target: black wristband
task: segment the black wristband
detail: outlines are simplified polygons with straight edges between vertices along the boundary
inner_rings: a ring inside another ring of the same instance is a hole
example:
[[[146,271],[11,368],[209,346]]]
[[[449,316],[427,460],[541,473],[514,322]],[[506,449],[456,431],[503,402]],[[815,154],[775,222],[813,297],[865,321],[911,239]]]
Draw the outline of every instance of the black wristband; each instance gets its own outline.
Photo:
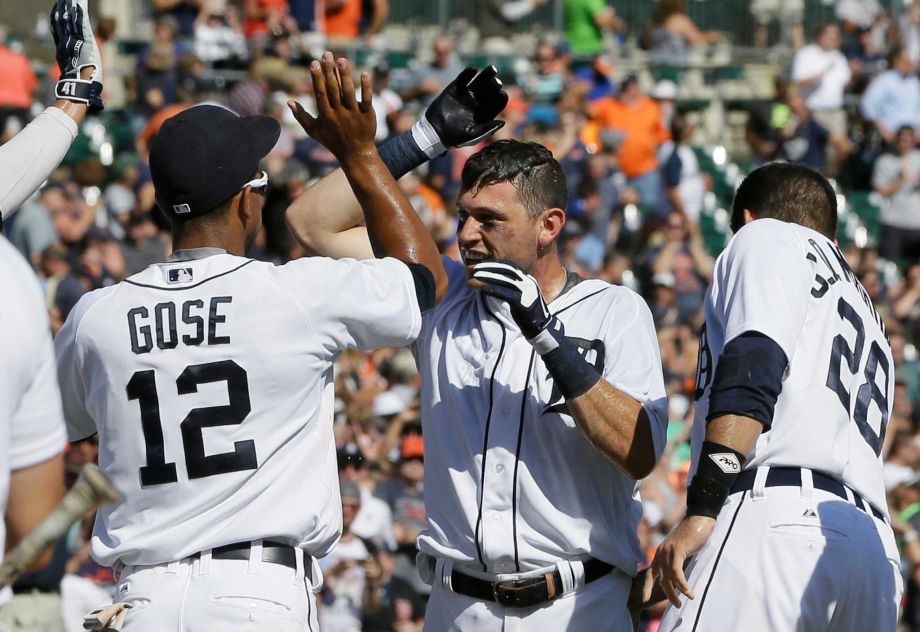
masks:
[[[390,172],[397,180],[429,160],[428,156],[422,150],[413,138],[411,130],[395,136],[391,136],[378,147],[379,155]]]
[[[599,373],[579,352],[576,346],[555,329],[552,322],[543,332],[550,332],[557,344],[549,351],[541,352],[541,356],[548,371],[554,380],[560,391],[567,400],[575,398],[590,390],[602,377]],[[540,352],[540,345],[535,343],[535,348]],[[553,321],[558,322],[554,317]]]
[[[732,486],[747,461],[745,456],[726,446],[705,440],[702,447],[697,470],[687,491],[687,516],[696,515],[717,518],[730,492]]]

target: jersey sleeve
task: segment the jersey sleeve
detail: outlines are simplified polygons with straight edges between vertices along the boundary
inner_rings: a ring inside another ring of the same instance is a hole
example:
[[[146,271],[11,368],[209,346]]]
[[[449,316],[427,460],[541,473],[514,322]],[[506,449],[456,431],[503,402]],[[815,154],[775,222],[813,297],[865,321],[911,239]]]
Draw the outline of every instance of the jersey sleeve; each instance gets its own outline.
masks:
[[[62,452],[67,440],[60,396],[55,375],[55,362],[50,335],[43,342],[36,361],[36,368],[26,389],[19,401],[19,405],[13,414],[11,426],[10,461],[10,469],[15,470],[25,468],[47,460]]]
[[[77,134],[78,129],[74,120],[58,108],[52,106],[48,108],[11,140],[0,149],[0,212],[5,218],[15,211],[35,191],[62,160]]]
[[[370,260],[305,258],[284,265],[287,289],[300,300],[316,333],[325,338],[338,351],[354,346],[361,349],[409,345],[418,336],[421,325],[421,315],[412,274],[405,263],[392,258]]]
[[[759,219],[748,224],[738,232],[716,266],[715,283],[717,294],[714,298],[715,310],[723,325],[725,345],[745,332],[758,332],[768,337],[780,346],[789,362],[794,353],[796,341],[807,314],[813,271],[800,242],[791,225],[772,219]]]
[[[82,351],[77,336],[81,320],[91,303],[92,293],[81,298],[66,320],[54,341],[54,349],[57,366],[57,373],[69,441],[75,441],[87,438],[97,433],[96,425],[86,407],[86,394],[83,376],[83,362]]]
[[[614,303],[612,312],[607,318],[608,327],[604,335],[605,345],[609,350],[605,355],[603,376],[605,380],[643,405],[649,419],[656,458],[660,456],[665,447],[668,420],[666,396],[659,345],[651,313],[645,302],[633,292],[627,290],[625,295]]]

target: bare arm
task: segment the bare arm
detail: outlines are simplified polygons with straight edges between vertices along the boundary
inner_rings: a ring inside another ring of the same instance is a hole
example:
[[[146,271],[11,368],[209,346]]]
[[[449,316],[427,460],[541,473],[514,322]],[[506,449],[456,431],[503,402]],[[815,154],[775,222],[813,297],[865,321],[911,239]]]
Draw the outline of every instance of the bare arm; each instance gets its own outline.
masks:
[[[691,44],[695,45],[718,42],[722,39],[721,33],[714,31],[701,31],[692,20],[690,17],[684,14],[678,14],[671,17],[670,21],[677,32],[684,36]]]
[[[640,403],[602,378],[588,391],[579,397],[566,401],[578,427],[596,448],[611,459],[632,478],[638,480],[648,475],[654,467],[656,460],[649,418],[644,408]]]
[[[10,477],[10,485],[5,517],[7,533],[5,546],[8,551],[30,532],[47,516],[63,497],[64,487],[63,455],[59,454],[52,458],[34,465],[13,471]],[[44,567],[50,560],[52,551],[50,547],[33,565],[32,570]]]
[[[308,253],[336,258],[350,257],[360,259],[369,259],[374,257],[361,208],[342,169],[336,169],[307,190],[290,205],[285,214],[286,222],[296,240]]]
[[[381,159],[373,142],[376,120],[371,103],[372,93],[369,74],[361,73],[362,98],[360,104],[356,101],[350,66],[345,59],[340,59],[337,65],[328,51],[319,62],[313,62],[310,69],[317,101],[318,118],[314,119],[294,101],[288,102],[298,121],[308,133],[329,149],[338,159],[354,194],[363,211],[373,253],[379,257],[393,257],[408,263],[424,265],[434,276],[437,298],[441,299],[447,287],[447,277],[436,246],[420,218]]]

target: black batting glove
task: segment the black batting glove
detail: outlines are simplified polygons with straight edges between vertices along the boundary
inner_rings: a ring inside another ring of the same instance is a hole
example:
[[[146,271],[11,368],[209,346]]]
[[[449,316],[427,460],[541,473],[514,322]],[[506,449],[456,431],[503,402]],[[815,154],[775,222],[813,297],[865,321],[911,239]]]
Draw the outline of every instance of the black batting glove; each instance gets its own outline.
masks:
[[[503,126],[504,122],[495,120],[508,103],[508,95],[503,89],[496,68],[491,65],[479,71],[475,68],[469,67],[464,70],[438,95],[412,129],[412,137],[429,158],[433,158],[452,148],[475,144],[488,137]]]
[[[508,303],[513,317],[526,339],[530,340],[535,338],[555,319],[549,312],[538,283],[533,277],[525,273],[511,261],[482,262],[475,266],[473,278],[485,283],[480,290],[484,294],[495,297]]]
[[[101,58],[89,20],[87,0],[57,0],[50,14],[50,26],[56,49],[56,57],[61,73],[61,78],[55,87],[55,97],[88,105],[90,111],[101,111],[104,106],[101,98],[103,73]],[[85,67],[94,67],[90,79],[83,79],[80,74]]]

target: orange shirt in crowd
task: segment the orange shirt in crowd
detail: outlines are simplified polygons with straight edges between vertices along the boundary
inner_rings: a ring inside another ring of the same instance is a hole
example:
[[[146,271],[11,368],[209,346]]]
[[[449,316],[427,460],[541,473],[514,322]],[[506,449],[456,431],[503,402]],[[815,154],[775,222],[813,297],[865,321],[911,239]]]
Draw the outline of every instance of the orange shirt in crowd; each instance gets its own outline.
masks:
[[[322,4],[322,31],[329,37],[355,38],[359,37],[362,6],[362,0],[325,0]]]
[[[259,37],[267,35],[269,30],[269,22],[276,23],[280,23],[281,19],[287,14],[287,0],[247,0],[246,4],[246,8],[264,16],[259,18],[253,17],[245,17],[243,24],[243,30],[247,39],[255,37]]]
[[[0,44],[0,85],[0,107],[27,109],[31,106],[34,94],[38,87],[38,80],[32,69],[28,59],[25,55],[14,52],[4,45]]]
[[[620,170],[629,178],[637,177],[658,168],[656,153],[659,145],[670,137],[669,132],[664,128],[660,107],[656,101],[648,97],[643,97],[632,106],[625,105],[619,99],[608,97],[597,102],[593,109],[593,117],[600,128],[621,132],[623,136],[617,156]],[[599,145],[599,138],[582,138],[585,143]],[[599,134],[600,129],[594,128],[587,136]]]
[[[152,115],[144,129],[138,133],[136,139],[142,142],[144,146],[148,148],[153,139],[156,135],[165,121],[170,118],[190,107],[188,104],[180,103],[175,104],[170,104],[165,106]]]

